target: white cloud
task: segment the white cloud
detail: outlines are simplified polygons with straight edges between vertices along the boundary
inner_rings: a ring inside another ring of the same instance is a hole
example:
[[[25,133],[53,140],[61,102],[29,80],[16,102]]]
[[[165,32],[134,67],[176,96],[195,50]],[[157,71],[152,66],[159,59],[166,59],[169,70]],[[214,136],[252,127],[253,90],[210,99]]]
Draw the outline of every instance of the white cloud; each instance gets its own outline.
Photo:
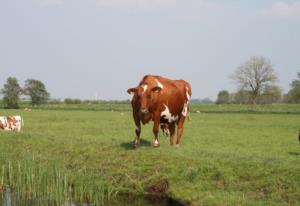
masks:
[[[64,4],[64,0],[34,0],[34,2],[38,4],[38,5],[43,7],[52,6],[62,6]]]
[[[284,18],[300,18],[300,2],[296,2],[290,3],[280,1],[275,3],[269,8],[261,10],[261,12],[260,13],[265,16],[272,16]]]

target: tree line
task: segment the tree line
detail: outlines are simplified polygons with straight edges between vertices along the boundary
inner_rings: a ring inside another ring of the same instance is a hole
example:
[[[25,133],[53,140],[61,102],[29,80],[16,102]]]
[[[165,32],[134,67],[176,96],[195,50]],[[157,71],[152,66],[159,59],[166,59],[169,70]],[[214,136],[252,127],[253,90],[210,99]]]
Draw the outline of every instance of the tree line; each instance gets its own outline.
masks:
[[[44,83],[39,80],[33,79],[27,79],[23,88],[19,85],[18,80],[14,77],[8,77],[6,81],[6,82],[1,90],[1,94],[3,95],[3,99],[2,101],[5,108],[19,108],[19,100],[21,95],[25,95],[30,97],[31,103],[32,106],[39,105],[46,102],[49,99],[50,95],[46,89]]]
[[[229,91],[225,90],[220,91],[217,98],[216,103],[219,104],[227,104],[231,103],[242,104],[266,104],[282,102],[285,103],[300,103],[300,72],[298,73],[296,78],[290,84],[290,89],[287,94],[283,94],[280,88],[276,83],[278,80],[277,74],[275,72],[274,67],[270,60],[261,56],[256,57],[252,57],[247,61],[238,67],[229,77],[237,86],[238,90],[235,92],[230,93]]]

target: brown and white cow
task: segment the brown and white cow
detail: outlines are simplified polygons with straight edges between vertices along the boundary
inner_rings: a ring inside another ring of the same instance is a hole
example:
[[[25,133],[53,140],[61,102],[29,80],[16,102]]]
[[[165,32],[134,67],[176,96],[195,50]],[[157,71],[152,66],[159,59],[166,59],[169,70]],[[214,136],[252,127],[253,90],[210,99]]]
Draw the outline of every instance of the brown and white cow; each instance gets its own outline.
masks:
[[[177,136],[176,145],[179,145],[182,135],[184,126],[184,122],[189,112],[189,103],[191,96],[191,87],[189,83],[183,80],[172,80],[159,76],[145,75],[137,87],[128,89],[127,92],[133,95],[131,103],[133,111],[133,116],[136,127],[136,137],[134,143],[134,147],[140,145],[141,123],[146,124],[151,120],[154,121],[153,129],[154,137],[155,137],[153,145],[155,147],[159,147],[158,135],[160,125],[164,134],[170,135],[170,145],[174,145],[175,128],[177,124]]]
[[[19,115],[15,115],[17,116],[0,116],[0,130],[9,131],[16,131],[20,132],[22,126],[24,126],[24,123],[22,117]]]

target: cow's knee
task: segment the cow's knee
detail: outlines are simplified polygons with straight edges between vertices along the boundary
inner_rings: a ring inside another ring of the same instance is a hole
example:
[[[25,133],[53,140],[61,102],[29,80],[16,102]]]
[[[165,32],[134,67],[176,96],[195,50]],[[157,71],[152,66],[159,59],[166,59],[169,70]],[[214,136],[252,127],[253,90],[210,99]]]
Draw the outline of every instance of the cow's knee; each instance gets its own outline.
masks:
[[[159,129],[158,128],[154,128],[153,131],[153,133],[156,139],[158,137]]]

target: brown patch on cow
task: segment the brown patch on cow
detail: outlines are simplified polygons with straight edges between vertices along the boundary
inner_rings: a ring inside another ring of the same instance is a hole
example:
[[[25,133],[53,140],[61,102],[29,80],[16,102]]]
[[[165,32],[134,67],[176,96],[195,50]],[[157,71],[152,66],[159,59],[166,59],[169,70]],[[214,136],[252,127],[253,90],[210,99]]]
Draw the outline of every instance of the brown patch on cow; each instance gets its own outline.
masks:
[[[13,125],[15,127],[16,126],[16,122],[15,118],[11,116],[8,116],[6,117],[9,128],[12,129]]]
[[[11,130],[16,127],[16,124],[17,122],[14,117],[10,116],[7,116],[6,118],[7,124],[9,129]]]

